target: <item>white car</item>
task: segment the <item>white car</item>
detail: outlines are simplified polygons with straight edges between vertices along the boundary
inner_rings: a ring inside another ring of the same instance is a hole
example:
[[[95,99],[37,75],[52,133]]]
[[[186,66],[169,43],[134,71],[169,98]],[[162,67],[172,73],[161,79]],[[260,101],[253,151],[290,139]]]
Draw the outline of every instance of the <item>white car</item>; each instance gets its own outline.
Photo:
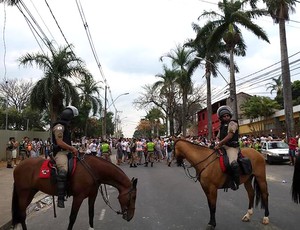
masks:
[[[271,164],[276,162],[280,163],[289,161],[289,145],[284,142],[280,140],[274,140],[270,141],[265,141],[261,142],[261,152],[268,164]]]

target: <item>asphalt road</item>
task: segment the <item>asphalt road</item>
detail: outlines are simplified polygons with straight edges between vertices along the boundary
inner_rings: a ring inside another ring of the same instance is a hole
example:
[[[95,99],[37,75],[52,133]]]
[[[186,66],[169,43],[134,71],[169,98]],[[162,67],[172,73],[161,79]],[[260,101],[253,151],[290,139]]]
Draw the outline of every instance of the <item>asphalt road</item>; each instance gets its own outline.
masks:
[[[137,168],[131,168],[127,165],[120,166],[129,177],[137,177],[139,181],[137,186],[138,190],[138,195],[136,203],[136,212],[134,218],[128,223],[106,206],[99,192],[95,207],[95,213],[94,224],[95,229],[142,230],[155,230],[178,229],[182,230],[205,229],[209,219],[209,211],[205,195],[199,183],[195,183],[186,176],[183,168],[172,165],[172,167],[167,167],[163,161],[155,164],[153,168],[140,166]],[[238,191],[230,191],[226,192],[219,190],[216,216],[217,224],[216,230],[238,229],[249,230],[255,229],[272,230],[284,229],[293,230],[299,229],[298,223],[300,211],[300,205],[294,204],[291,199],[290,191],[293,168],[286,164],[281,165],[267,165],[267,174],[269,189],[269,194],[270,224],[266,226],[260,224],[265,212],[259,207],[255,208],[251,221],[247,223],[242,222],[241,219],[246,213],[248,205],[248,200],[246,192],[242,185]],[[72,197],[66,203],[66,208],[57,210],[57,218],[53,218],[53,211],[52,207],[42,210],[29,217],[27,221],[29,230],[38,230],[67,229]],[[88,229],[88,219],[87,202],[85,201],[80,210],[74,228],[76,230]],[[116,189],[108,186],[108,191],[110,195],[110,202],[115,209],[119,209],[117,198],[118,193]]]

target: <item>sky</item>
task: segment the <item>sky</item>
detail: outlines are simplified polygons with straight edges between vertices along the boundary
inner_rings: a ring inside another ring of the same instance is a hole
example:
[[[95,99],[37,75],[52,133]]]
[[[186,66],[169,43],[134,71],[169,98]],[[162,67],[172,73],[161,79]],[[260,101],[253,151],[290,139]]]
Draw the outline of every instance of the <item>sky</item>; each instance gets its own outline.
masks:
[[[195,34],[191,26],[192,22],[202,24],[205,20],[197,21],[203,11],[217,10],[217,0],[111,0],[86,0],[82,1],[70,0],[49,0],[45,1],[35,0],[22,0],[49,39],[59,46],[65,46],[66,42],[53,19],[45,2],[49,5],[68,43],[73,45],[75,54],[84,60],[88,69],[93,75],[96,81],[105,81],[109,88],[108,97],[108,110],[115,113],[115,108],[111,105],[114,103],[121,121],[121,127],[125,137],[131,137],[140,120],[148,113],[144,110],[138,110],[133,105],[133,101],[138,98],[143,91],[143,86],[155,83],[159,79],[154,76],[163,72],[163,63],[158,59],[173,49],[179,44],[183,44],[188,38],[194,38]],[[267,78],[271,76],[259,76],[264,72],[275,69],[280,58],[279,36],[278,27],[270,18],[261,18],[256,21],[266,32],[270,40],[270,44],[260,40],[254,35],[246,31],[242,32],[247,45],[247,57],[236,57],[235,59],[241,71],[236,76],[237,92],[244,92],[248,94],[274,97],[266,89]],[[22,14],[16,7],[6,6],[2,3],[0,7],[0,27],[1,31],[0,46],[0,79],[25,79],[36,81],[42,77],[42,72],[36,68],[28,68],[20,67],[17,60],[20,56],[29,53],[42,52]],[[297,5],[296,12],[290,16],[291,21],[287,23],[286,28],[289,55],[293,56],[290,61],[297,61],[300,56],[299,52],[300,16],[300,4]],[[219,68],[223,76],[212,79],[213,99],[218,100],[225,96],[226,84],[229,80],[229,71],[223,68]],[[97,62],[94,56],[76,3],[81,4],[98,60]],[[199,69],[193,77],[194,84],[201,85],[205,83],[203,69]],[[291,81],[300,80],[299,71],[295,70],[291,76]],[[104,99],[104,89],[100,93]],[[101,66],[101,72],[98,67],[99,62]]]

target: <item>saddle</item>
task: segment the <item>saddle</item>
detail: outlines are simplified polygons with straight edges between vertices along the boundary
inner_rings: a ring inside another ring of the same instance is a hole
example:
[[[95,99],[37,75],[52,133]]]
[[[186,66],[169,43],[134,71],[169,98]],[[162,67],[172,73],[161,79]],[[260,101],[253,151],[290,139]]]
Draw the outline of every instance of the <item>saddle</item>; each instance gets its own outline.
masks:
[[[56,183],[56,179],[57,171],[56,163],[53,157],[52,157],[49,159],[44,161],[40,169],[39,174],[39,178],[51,178],[51,182],[54,184]],[[77,160],[70,152],[68,155],[68,173],[67,175],[69,179],[74,173],[76,168]]]
[[[239,165],[240,169],[240,173],[244,175],[250,175],[252,172],[252,165],[250,159],[242,155],[241,150],[239,149],[237,161]],[[230,169],[229,158],[228,158],[226,150],[224,148],[220,148],[218,152],[220,164],[221,168],[224,173],[226,173],[230,172]]]

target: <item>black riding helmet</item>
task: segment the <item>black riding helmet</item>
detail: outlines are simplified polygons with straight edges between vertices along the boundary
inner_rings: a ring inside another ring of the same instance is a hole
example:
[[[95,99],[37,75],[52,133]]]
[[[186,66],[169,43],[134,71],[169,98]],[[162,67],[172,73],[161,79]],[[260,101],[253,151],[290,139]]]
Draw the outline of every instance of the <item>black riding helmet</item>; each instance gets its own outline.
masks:
[[[222,116],[226,114],[229,114],[231,118],[233,116],[233,112],[231,108],[228,106],[221,106],[217,111],[217,115],[220,120]]]
[[[79,113],[77,108],[73,106],[67,106],[62,112],[60,118],[61,120],[70,121],[75,117],[78,116]]]

